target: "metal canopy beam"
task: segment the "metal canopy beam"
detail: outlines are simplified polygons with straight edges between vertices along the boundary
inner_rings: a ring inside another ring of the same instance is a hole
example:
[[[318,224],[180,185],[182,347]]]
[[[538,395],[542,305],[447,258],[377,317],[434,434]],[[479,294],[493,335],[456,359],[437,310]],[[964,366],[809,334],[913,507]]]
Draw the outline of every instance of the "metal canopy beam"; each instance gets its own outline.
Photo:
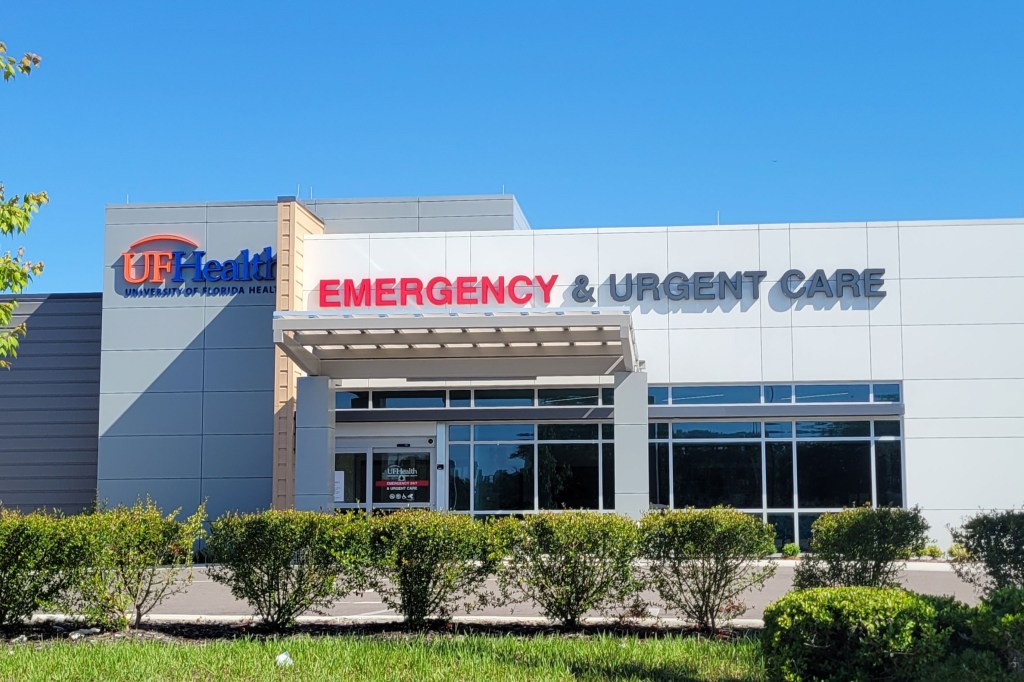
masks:
[[[629,309],[597,309],[584,311],[540,310],[482,313],[348,314],[276,312],[273,325],[275,343],[307,373],[338,378],[477,379],[529,379],[546,376],[597,376],[638,369]]]

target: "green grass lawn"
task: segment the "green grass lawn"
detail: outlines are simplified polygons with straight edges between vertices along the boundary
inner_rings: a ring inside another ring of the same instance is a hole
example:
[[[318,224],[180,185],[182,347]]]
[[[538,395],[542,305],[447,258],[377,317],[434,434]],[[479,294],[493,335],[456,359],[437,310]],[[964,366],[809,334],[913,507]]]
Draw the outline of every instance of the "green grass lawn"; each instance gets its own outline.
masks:
[[[3,645],[0,649],[0,680],[212,680],[428,680],[731,680],[763,680],[764,674],[759,644],[753,639],[722,642],[672,636],[659,639],[610,636],[559,637],[463,636],[434,635],[390,638],[340,636],[315,638],[303,636],[275,639],[175,643],[152,641],[53,642],[39,646],[32,643]],[[274,658],[287,649],[294,661],[294,667],[278,668]]]

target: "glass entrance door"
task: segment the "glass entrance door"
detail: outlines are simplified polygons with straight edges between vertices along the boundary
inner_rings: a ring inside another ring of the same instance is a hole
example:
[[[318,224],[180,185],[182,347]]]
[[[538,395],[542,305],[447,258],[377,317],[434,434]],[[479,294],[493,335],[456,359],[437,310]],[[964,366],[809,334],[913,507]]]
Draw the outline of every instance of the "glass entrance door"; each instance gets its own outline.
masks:
[[[372,503],[374,507],[392,508],[401,507],[432,507],[435,499],[433,488],[433,449],[385,450],[374,449],[373,454],[372,477]]]
[[[333,499],[336,507],[343,508],[366,508],[369,499],[367,492],[368,475],[366,450],[336,452],[335,457],[334,492]]]

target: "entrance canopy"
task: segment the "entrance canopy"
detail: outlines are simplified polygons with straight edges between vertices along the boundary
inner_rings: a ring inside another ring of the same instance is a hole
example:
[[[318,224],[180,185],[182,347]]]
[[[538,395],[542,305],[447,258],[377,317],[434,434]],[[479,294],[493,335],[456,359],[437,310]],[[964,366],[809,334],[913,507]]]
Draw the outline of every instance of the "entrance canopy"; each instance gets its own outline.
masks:
[[[274,312],[273,328],[275,344],[307,374],[342,379],[483,380],[571,376],[598,376],[639,370],[629,310],[600,308],[583,310],[546,309],[484,312],[405,313],[354,314],[313,311]]]

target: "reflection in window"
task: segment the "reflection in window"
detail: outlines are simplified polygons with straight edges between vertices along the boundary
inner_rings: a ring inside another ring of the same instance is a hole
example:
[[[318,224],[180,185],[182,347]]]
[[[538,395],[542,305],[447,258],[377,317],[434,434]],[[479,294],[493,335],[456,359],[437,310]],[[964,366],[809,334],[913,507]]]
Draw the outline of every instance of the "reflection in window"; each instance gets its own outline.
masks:
[[[760,422],[674,422],[672,426],[672,435],[674,439],[678,439],[759,438],[761,433]]]
[[[822,514],[818,513],[801,513],[799,516],[798,526],[799,530],[798,537],[798,541],[801,551],[805,552],[810,550],[812,535],[812,526],[814,522]]]
[[[669,431],[669,423],[657,422],[659,423],[649,423],[649,439],[654,439],[667,440]]]
[[[539,508],[544,509],[597,509],[599,485],[598,476],[598,444],[543,444],[538,447],[538,486]]]
[[[340,390],[335,393],[335,399],[336,409],[366,409],[369,405],[369,393],[365,391],[346,391]]]
[[[773,526],[776,532],[775,543],[776,550],[781,550],[784,545],[795,541],[794,528],[794,517],[792,513],[787,514],[767,514],[767,523]]]
[[[375,409],[394,408],[445,408],[445,390],[424,390],[422,391],[374,391],[372,395],[372,404]]]
[[[470,507],[470,445],[450,445],[448,449],[449,455],[449,489],[448,493],[449,499],[449,509],[453,510],[468,511]]]
[[[903,507],[903,489],[901,451],[901,444],[897,441],[880,441],[875,443],[877,506],[881,507],[886,506]]]
[[[559,424],[546,424],[542,423],[538,425],[538,440],[598,440],[598,425],[593,423],[589,424],[583,423]]]
[[[515,441],[528,440],[532,441],[534,438],[534,424],[479,424],[474,426],[474,440],[479,441]]]
[[[792,422],[765,422],[765,438],[791,438],[793,434],[793,426]]]
[[[669,494],[670,482],[668,448],[668,443],[649,443],[649,485],[650,507],[657,509],[670,508],[670,499]]]
[[[471,390],[451,390],[449,393],[449,407],[471,407]]]
[[[764,388],[764,402],[776,404],[779,403],[792,403],[793,390],[792,385],[784,384],[782,385],[766,385]]]
[[[867,441],[841,442],[818,442],[797,442],[797,483],[800,507],[805,508],[837,508],[862,506],[871,502],[871,466],[870,461],[871,443]]]
[[[870,388],[868,384],[829,384],[825,385],[796,385],[796,403],[825,403],[848,402],[868,402],[870,395]]]
[[[874,402],[900,402],[900,385],[895,383],[888,384],[874,384]]]
[[[648,389],[648,405],[669,405],[669,391],[668,387],[662,386],[650,386]]]
[[[866,421],[801,421],[796,423],[796,438],[803,438],[867,437],[870,437],[870,422]]]
[[[726,444],[673,444],[673,457],[675,504],[677,508],[691,506],[703,508],[719,505],[726,505],[738,508],[762,508],[761,446],[757,443],[730,443]]]
[[[470,425],[450,425],[448,428],[448,439],[451,441],[470,441]]]
[[[533,480],[534,454],[532,444],[504,444],[486,445],[476,444],[474,452],[474,509],[479,510],[514,510],[534,508]]]
[[[748,385],[746,386],[676,386],[671,388],[672,404],[677,405],[706,404],[740,404],[761,403],[760,385]]]
[[[592,406],[598,404],[598,393],[596,388],[550,388],[538,390],[538,405],[543,406]]]
[[[895,420],[887,420],[885,421],[877,421],[874,423],[875,433],[875,437],[890,436],[894,436],[898,437],[900,434],[900,422]]]
[[[603,443],[601,447],[602,451],[602,473],[603,479],[602,483],[603,509],[610,510],[615,510],[615,486],[614,463],[614,445],[611,443]]]
[[[792,445],[788,443],[767,443],[766,448],[766,480],[767,504],[769,508],[792,508],[794,503],[793,488]]]
[[[534,402],[534,389],[476,389],[475,394],[475,406],[480,407],[503,407],[532,406]]]

